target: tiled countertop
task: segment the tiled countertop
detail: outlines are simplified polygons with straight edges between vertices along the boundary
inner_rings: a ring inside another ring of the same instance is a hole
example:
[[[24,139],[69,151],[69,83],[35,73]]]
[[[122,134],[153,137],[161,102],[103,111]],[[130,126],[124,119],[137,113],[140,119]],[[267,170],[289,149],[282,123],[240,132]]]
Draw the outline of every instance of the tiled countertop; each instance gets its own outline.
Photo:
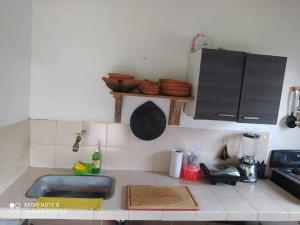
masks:
[[[175,179],[169,177],[165,174],[137,171],[104,171],[104,175],[111,176],[116,179],[115,192],[113,197],[103,202],[103,210],[99,211],[85,210],[46,210],[25,208],[26,204],[36,201],[25,197],[25,192],[39,176],[50,174],[71,174],[71,170],[63,169],[35,168],[31,168],[4,192],[0,196],[0,218],[43,219],[74,219],[97,220],[161,220],[184,221],[222,221],[229,220],[252,221],[300,221],[300,201],[268,180],[260,180],[255,184],[239,183],[235,186],[222,184],[212,185],[204,182],[190,183]],[[127,184],[172,185],[186,185],[190,187],[201,207],[200,211],[148,211],[126,210],[125,204],[126,188]],[[10,203],[20,203],[21,208],[10,208]]]

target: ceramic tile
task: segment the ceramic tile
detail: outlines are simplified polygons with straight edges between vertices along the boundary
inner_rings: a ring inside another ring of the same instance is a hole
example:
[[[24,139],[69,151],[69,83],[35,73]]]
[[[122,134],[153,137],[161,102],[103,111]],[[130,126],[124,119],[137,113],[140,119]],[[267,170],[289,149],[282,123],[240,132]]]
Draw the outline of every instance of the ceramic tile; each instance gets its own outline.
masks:
[[[194,194],[195,198],[199,205],[200,209],[200,210],[196,212],[196,216],[195,220],[199,221],[203,221],[212,220],[211,217],[215,221],[220,221],[225,220],[227,215],[225,209],[217,199],[214,195],[206,195],[200,191],[193,191],[192,193]]]
[[[73,146],[73,145],[75,142],[77,135],[82,132],[82,122],[61,121],[57,121],[57,125],[56,142],[57,145],[62,145]]]
[[[27,190],[11,190],[10,188],[8,189],[0,195],[0,207],[6,207],[10,208],[12,202],[14,205],[13,209],[18,208],[26,207],[27,202],[28,204],[35,201],[35,199],[29,198],[26,197],[25,194]]]
[[[30,178],[24,178],[20,177],[17,181],[13,183],[10,187],[11,190],[28,190],[30,188],[34,181],[34,179]]]
[[[34,180],[40,177],[41,176],[51,174],[72,174],[72,172],[71,168],[66,169],[62,168],[38,168],[30,167],[24,174],[21,178],[28,179],[32,179]]]
[[[18,154],[22,153],[28,150],[30,141],[29,126],[26,126],[26,124],[30,124],[26,121],[24,122],[19,122],[0,132],[0,141],[1,145],[0,152],[1,157],[0,158],[0,164],[7,160],[9,157],[13,157]]]
[[[152,171],[165,172],[169,171],[170,155],[171,155],[170,150],[161,150],[154,152],[154,153],[152,157],[153,158],[152,165]]]
[[[94,219],[99,220],[128,220],[128,211],[124,210],[102,210],[100,211],[94,211]]]
[[[0,208],[0,218],[3,219],[19,219],[21,218],[21,214],[20,209],[16,209],[4,208]]]
[[[94,211],[92,210],[73,210],[65,209],[67,210],[63,210],[58,214],[59,219],[64,219],[81,220],[93,220],[94,218]]]
[[[129,213],[129,220],[152,220],[156,221],[157,220],[161,220],[162,218],[162,211],[154,211],[146,210],[148,211],[138,210],[130,210]]]
[[[233,186],[226,184],[218,183],[218,185],[210,185],[209,187],[212,192],[217,196],[240,196],[238,192],[237,192]]]
[[[30,154],[30,163],[32,167],[55,167],[55,146],[53,145],[41,145],[33,144],[31,145]]]
[[[72,150],[72,146],[68,146],[56,145],[55,150],[55,167],[60,168],[72,168],[75,162],[79,161],[80,159],[80,151],[83,151],[80,148],[78,152],[73,152]]]
[[[100,145],[102,146],[106,146],[106,140],[107,128],[107,124],[105,123],[86,123],[86,132],[87,133],[83,134],[82,141],[82,145],[86,145],[91,146],[97,145],[99,142],[100,140]]]
[[[187,185],[193,193],[194,195],[200,199],[203,197],[207,197],[207,196],[211,197],[211,196],[215,198],[214,196],[214,192],[212,190],[211,192],[210,186],[211,186],[210,184],[206,184],[206,183],[201,182],[199,183],[195,184],[197,185],[193,185],[187,184]]]
[[[194,221],[196,217],[196,211],[163,211],[162,220],[174,221],[178,220],[181,221]]]
[[[130,146],[130,142],[132,134],[132,132],[129,125],[117,124],[108,124],[107,131],[107,143],[106,145],[110,147],[126,147]]]
[[[130,164],[129,157],[129,153],[130,149],[126,148],[108,147],[106,149],[106,169],[117,170],[129,170]]]
[[[54,225],[102,225],[101,221],[93,221],[87,220],[83,221],[79,220],[58,220],[57,223],[53,224]]]
[[[300,212],[300,200],[295,197],[289,193],[284,190],[280,187],[273,183],[269,180],[267,180],[263,182],[259,182],[256,184],[264,193],[265,194],[271,198],[282,207],[287,211],[290,213]]]
[[[235,187],[234,187],[236,191],[238,191],[241,195],[246,196],[265,196],[265,194],[258,188],[256,184],[247,183],[239,182],[238,182]]]
[[[31,143],[34,144],[46,144],[53,145],[55,144],[56,132],[56,121],[48,120],[32,120],[30,121],[31,129]]]
[[[43,218],[52,219],[58,219],[59,217],[59,212],[58,210],[38,209],[21,209],[21,218],[24,219],[45,219]]]
[[[152,168],[153,162],[155,158],[155,154],[156,154],[158,150],[154,149],[136,148],[132,148],[128,151],[129,153],[130,166],[129,169],[132,170],[151,171],[152,171]]]
[[[164,172],[153,172],[153,176],[156,184],[159,185],[182,185],[180,179],[176,179],[169,176],[168,173]]]
[[[288,220],[288,212],[286,211],[281,207],[273,200],[270,197],[261,195],[253,196],[254,195],[250,196],[247,196],[247,200],[258,212],[258,220],[261,221],[274,221],[281,220],[283,221]]]
[[[10,185],[17,180],[19,176],[21,176],[24,172],[29,166],[29,150],[27,150],[23,152],[22,151],[17,153],[13,156],[6,158],[6,160],[1,163],[0,164],[0,172],[1,178],[0,189],[0,193],[4,191]]]
[[[148,172],[138,171],[132,171],[127,175],[128,184],[137,185],[155,185],[155,182],[153,174]]]
[[[300,215],[299,211],[297,212],[289,212],[289,221],[298,221],[296,222],[300,221]]]
[[[228,195],[230,196],[217,196],[218,201],[223,205],[227,212],[227,220],[246,221],[256,221],[257,219],[257,211],[244,199],[240,196]]]

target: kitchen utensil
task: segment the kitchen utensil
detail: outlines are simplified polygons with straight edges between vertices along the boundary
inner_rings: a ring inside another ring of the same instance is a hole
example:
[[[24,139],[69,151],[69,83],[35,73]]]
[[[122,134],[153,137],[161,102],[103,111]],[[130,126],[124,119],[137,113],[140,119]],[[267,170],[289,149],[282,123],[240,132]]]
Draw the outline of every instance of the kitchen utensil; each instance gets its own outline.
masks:
[[[290,128],[294,128],[296,127],[296,123],[295,123],[297,119],[294,115],[295,108],[296,106],[296,102],[298,101],[299,97],[299,90],[297,89],[296,88],[295,92],[291,92],[294,93],[294,98],[292,102],[290,111],[288,116],[286,120],[286,125]]]
[[[184,179],[194,181],[200,180],[200,175],[199,156],[199,152],[195,151],[187,151],[185,152],[184,153],[183,160],[183,164],[181,174],[181,178]]]
[[[183,155],[183,151],[177,149],[173,149],[171,153],[170,165],[169,170],[169,175],[174,178],[179,178],[180,176],[181,171],[182,167]]]
[[[204,163],[200,163],[201,170],[205,177],[205,178],[209,179],[212,184],[215,185],[217,184],[215,183],[224,183],[232,185],[236,185],[237,182],[243,180],[241,179],[245,179],[244,175],[240,173],[240,172],[235,166],[229,165],[217,165],[213,166],[209,169]]]
[[[200,174],[200,166],[198,165],[183,165],[181,172],[181,178],[185,180],[194,181],[199,181],[201,177]]]
[[[242,149],[243,155],[240,159],[239,161],[240,161],[239,167],[243,173],[246,177],[247,178],[242,181],[247,182],[256,182],[257,180],[257,170],[256,165],[255,156],[259,148],[260,139],[260,135],[259,134],[251,133],[246,133],[242,134]]]
[[[123,79],[112,77],[106,78],[108,77],[102,77],[103,80],[110,89],[116,92],[129,92],[135,89],[140,82],[139,80],[131,79]]]
[[[257,175],[258,179],[263,179],[265,178],[265,174],[266,164],[264,163],[264,159],[262,162],[257,161],[256,165],[257,171]]]
[[[184,186],[165,186],[143,185],[128,185],[127,197],[128,209],[133,210],[198,210],[199,208],[198,203],[197,203],[188,187]]]
[[[130,125],[131,129],[135,136],[143,140],[147,140],[147,141],[155,139],[162,135],[165,129],[166,125],[166,117],[163,111],[151,101],[148,101],[137,108],[136,108],[131,116],[130,121]]]
[[[246,178],[241,181],[246,182],[252,183],[257,181],[257,170],[256,163],[253,157],[248,156],[244,156],[240,159],[240,163],[239,167],[243,173],[246,177]]]

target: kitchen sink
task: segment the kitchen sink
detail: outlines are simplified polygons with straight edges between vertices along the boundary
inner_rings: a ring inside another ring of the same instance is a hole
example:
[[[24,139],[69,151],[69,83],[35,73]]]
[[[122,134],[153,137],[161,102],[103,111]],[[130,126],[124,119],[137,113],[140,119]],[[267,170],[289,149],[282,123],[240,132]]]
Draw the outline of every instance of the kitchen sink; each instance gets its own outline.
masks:
[[[114,190],[114,178],[106,176],[87,176],[65,175],[46,175],[38,178],[25,195],[30,198],[47,197],[63,197],[86,198],[99,198],[108,199],[113,196]]]

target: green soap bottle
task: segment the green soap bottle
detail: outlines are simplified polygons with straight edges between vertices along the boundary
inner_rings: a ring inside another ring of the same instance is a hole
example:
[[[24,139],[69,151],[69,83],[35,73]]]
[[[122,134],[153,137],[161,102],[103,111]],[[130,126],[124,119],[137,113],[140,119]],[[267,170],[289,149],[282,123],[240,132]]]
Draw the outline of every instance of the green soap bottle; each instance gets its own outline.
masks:
[[[97,150],[93,153],[92,158],[92,166],[91,173],[94,174],[98,174],[100,173],[101,163],[101,156],[100,149],[101,151],[100,144],[99,142]]]

